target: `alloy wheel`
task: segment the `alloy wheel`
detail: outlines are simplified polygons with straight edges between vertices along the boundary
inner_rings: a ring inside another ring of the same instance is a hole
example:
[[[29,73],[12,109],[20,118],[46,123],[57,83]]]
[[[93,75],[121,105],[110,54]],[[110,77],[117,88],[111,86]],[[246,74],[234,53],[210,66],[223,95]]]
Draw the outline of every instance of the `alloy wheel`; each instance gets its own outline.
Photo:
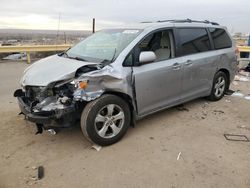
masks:
[[[219,98],[220,97],[223,95],[226,85],[226,81],[224,77],[220,76],[217,80],[214,87],[215,90],[214,91],[215,96]]]
[[[97,113],[97,114],[95,118],[95,129],[98,135],[103,138],[111,138],[117,135],[121,130],[124,124],[125,119],[124,112],[121,107],[115,104],[109,104],[105,106]]]

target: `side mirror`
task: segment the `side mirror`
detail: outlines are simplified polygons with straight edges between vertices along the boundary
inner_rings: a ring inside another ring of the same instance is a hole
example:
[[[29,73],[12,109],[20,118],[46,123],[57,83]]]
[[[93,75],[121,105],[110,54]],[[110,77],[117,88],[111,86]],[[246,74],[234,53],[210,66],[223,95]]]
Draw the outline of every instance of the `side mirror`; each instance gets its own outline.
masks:
[[[153,62],[156,60],[156,56],[154,52],[152,51],[143,51],[145,52],[141,52],[139,58],[139,63],[143,63],[141,64]]]

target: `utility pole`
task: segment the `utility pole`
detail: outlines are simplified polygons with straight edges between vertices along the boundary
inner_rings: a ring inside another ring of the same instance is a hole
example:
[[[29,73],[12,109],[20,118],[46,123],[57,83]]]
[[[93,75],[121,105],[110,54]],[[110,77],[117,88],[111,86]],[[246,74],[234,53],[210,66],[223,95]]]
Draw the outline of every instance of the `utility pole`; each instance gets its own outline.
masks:
[[[59,15],[58,26],[57,31],[56,44],[58,44],[59,40],[59,32],[61,19],[61,13],[59,13]]]
[[[66,40],[66,33],[64,31],[64,39],[65,45],[67,41]]]
[[[93,18],[92,27],[92,33],[95,33],[95,18]]]

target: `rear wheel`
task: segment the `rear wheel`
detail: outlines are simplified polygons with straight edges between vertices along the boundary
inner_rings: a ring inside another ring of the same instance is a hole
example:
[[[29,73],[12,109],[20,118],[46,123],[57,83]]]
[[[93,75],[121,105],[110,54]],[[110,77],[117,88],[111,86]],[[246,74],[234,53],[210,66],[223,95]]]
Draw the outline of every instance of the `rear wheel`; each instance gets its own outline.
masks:
[[[221,99],[224,95],[226,91],[226,90],[228,87],[228,79],[225,73],[220,71],[216,73],[214,78],[213,85],[210,96],[207,98],[212,101],[217,101]]]
[[[119,141],[125,134],[129,126],[130,122],[130,112],[128,104],[124,100],[117,96],[107,94],[109,95],[104,95],[97,99],[87,104],[82,113],[81,120],[81,127],[82,131],[86,138],[92,142],[102,146],[105,146],[113,144]]]

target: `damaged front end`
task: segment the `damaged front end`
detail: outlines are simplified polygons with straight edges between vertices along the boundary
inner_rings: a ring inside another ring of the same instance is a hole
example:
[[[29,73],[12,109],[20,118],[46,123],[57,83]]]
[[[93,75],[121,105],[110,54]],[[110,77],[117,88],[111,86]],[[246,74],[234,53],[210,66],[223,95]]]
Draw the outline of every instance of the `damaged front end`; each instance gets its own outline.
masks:
[[[95,92],[94,90],[90,91],[86,88],[88,85],[88,80],[84,79],[77,79],[82,75],[88,72],[94,71],[100,69],[97,64],[85,65],[79,64],[79,67],[75,66],[71,71],[66,74],[62,74],[66,71],[61,71],[60,76],[59,74],[53,77],[53,75],[48,75],[52,78],[48,79],[45,75],[45,77],[34,81],[37,77],[34,72],[41,71],[40,67],[36,68],[32,67],[26,71],[21,81],[22,89],[15,90],[14,97],[17,97],[19,106],[21,113],[25,116],[26,120],[36,123],[38,129],[38,133],[41,133],[43,129],[51,129],[69,127],[75,124],[75,123],[80,117],[82,110],[88,101],[93,100],[98,97],[103,93],[103,90],[97,89],[99,90]],[[44,73],[43,72],[39,72],[38,76]],[[45,86],[35,86],[37,85],[47,85]],[[48,69],[44,71],[48,72]],[[56,63],[53,64],[55,67]]]
[[[36,123],[38,129],[38,133],[42,133],[42,129],[52,129],[69,127],[73,125],[80,119],[82,110],[88,102],[94,100],[102,95],[106,91],[127,91],[127,85],[124,80],[116,70],[111,66],[100,67],[97,63],[96,65],[86,65],[77,69],[71,78],[67,77],[67,79],[53,82],[48,84],[47,86],[32,86],[23,84],[22,89],[15,90],[14,96],[18,98],[19,107],[27,120]]]
[[[43,125],[43,128],[48,129],[58,127],[68,127],[75,123],[78,115],[78,107],[77,102],[73,100],[73,93],[75,89],[75,85],[68,83],[58,87],[54,86],[54,87],[49,86],[45,87],[35,86],[26,86],[22,89],[16,90],[14,96],[18,98],[19,107],[21,108],[21,113],[25,115],[26,119],[37,124],[39,126]]]

